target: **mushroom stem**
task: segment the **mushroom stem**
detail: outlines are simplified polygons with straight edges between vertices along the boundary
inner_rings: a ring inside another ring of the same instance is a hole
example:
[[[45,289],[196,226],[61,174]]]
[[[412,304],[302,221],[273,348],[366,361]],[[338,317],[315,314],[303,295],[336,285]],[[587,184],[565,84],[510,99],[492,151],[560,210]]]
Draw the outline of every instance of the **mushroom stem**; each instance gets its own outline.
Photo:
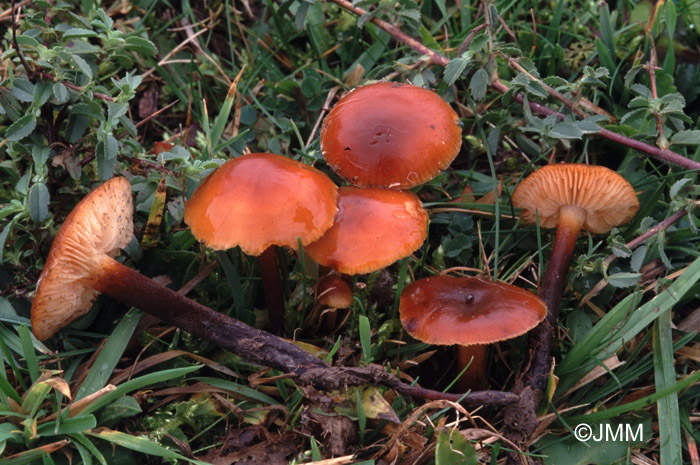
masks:
[[[282,334],[284,326],[284,300],[283,287],[277,257],[277,246],[271,245],[265,249],[259,257],[259,261],[261,272],[261,277],[264,289],[267,308],[268,308],[268,323],[270,331],[274,334],[278,335]]]
[[[286,372],[292,372],[300,375],[310,368],[328,368],[327,364],[299,347],[280,338],[252,327],[189,299],[174,291],[157,283],[136,271],[105,255],[100,262],[91,276],[85,279],[85,283],[114,298],[154,315],[199,337],[239,355],[249,361]]]
[[[456,382],[455,386],[458,392],[465,392],[478,389],[484,386],[485,382],[487,367],[487,344],[476,344],[467,346],[459,345],[458,349],[457,368],[460,373],[468,364],[469,367]]]
[[[578,235],[586,218],[586,214],[583,208],[572,205],[568,205],[560,209],[560,219],[550,260],[541,283],[538,295],[545,303],[547,307],[547,320],[551,327],[554,328],[566,277]]]

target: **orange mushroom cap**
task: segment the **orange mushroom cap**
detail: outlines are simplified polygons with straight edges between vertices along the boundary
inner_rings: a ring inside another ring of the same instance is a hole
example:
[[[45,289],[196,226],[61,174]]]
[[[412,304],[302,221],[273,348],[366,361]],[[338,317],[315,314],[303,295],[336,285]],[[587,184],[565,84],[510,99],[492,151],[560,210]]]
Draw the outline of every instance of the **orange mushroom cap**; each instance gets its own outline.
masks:
[[[442,345],[461,345],[488,344],[520,336],[536,326],[546,316],[546,306],[540,299],[530,292],[511,285],[493,282],[471,277],[436,276],[418,280],[412,283],[401,293],[399,311],[402,325],[411,336],[426,343]]]
[[[381,82],[356,88],[343,97],[331,110],[322,125],[321,138],[321,150],[328,164],[335,172],[355,185],[405,189],[426,182],[448,167],[457,155],[461,144],[461,130],[457,114],[439,95],[421,87],[393,82]]]
[[[308,254],[319,264],[333,268],[342,273],[351,274],[361,274],[375,271],[391,264],[417,250],[427,237],[428,216],[417,196],[411,192],[398,191],[376,188],[340,187],[338,198],[338,213],[334,224],[319,240],[304,247]]]
[[[126,179],[118,176],[97,187],[81,200],[67,217],[53,243],[46,263],[39,278],[36,293],[32,303],[31,314],[32,331],[38,339],[45,340],[67,324],[88,312],[99,293],[87,281],[97,267],[104,256],[114,257],[124,247],[129,243],[133,235],[133,207],[130,182]]]
[[[227,161],[201,183],[185,205],[184,218],[194,236],[213,249],[224,250],[238,245],[246,254],[259,256],[270,245],[285,246],[298,249],[297,237],[305,245],[318,239],[332,224],[337,211],[337,186],[323,173],[299,162],[279,155],[264,153],[254,153]]]
[[[543,228],[556,228],[559,222],[560,211],[563,207],[574,206],[581,208],[586,214],[582,227],[592,233],[606,233],[613,227],[628,221],[635,215],[639,208],[639,202],[632,186],[619,174],[605,167],[580,164],[557,164],[544,166],[531,174],[520,183],[513,193],[512,204],[523,209],[521,215],[523,221],[534,224],[538,215],[540,224]]]

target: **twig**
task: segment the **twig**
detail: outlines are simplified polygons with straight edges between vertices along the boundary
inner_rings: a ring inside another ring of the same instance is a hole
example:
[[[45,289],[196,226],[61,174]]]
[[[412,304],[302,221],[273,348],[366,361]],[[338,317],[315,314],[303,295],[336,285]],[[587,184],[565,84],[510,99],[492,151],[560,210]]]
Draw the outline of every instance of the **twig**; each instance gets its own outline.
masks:
[[[32,70],[26,60],[20,48],[16,38],[16,34],[17,24],[15,18],[15,0],[12,0],[11,5],[12,15],[11,19],[12,39],[13,47],[16,51],[21,62],[27,74],[28,80],[29,78],[30,82],[34,74]]]
[[[696,162],[670,150],[657,147],[632,139],[599,126],[599,131],[590,135],[600,137],[647,154],[666,162],[691,170],[700,170],[700,162]],[[389,34],[395,39],[407,45],[418,52],[428,56],[430,63],[441,66],[446,66],[449,62],[448,58],[430,49],[419,41],[408,36],[398,28],[378,18],[374,18],[370,21]],[[557,115],[560,119],[564,119],[564,115],[550,108],[532,101],[528,101],[531,110],[540,115]],[[363,15],[368,13],[365,9],[353,6],[348,0],[328,0],[358,15]],[[504,94],[511,90],[509,86],[496,79],[489,84],[493,89]],[[523,103],[524,99],[520,93],[513,96],[519,103]]]
[[[626,244],[627,248],[632,249],[636,248],[648,239],[658,233],[659,231],[664,230],[682,218],[687,214],[687,210],[680,210],[658,224],[649,230]],[[583,306],[585,304],[601,292],[604,287],[608,284],[606,279],[601,279],[582,299],[579,306]],[[618,256],[611,254],[603,262],[603,267],[607,268]]]

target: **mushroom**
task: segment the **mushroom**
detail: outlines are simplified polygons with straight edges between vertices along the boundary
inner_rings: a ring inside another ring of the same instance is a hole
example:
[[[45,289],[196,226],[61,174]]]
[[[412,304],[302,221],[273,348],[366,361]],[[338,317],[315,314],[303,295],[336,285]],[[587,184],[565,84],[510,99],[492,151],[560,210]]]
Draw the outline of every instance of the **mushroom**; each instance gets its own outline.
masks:
[[[321,238],[305,247],[305,251],[318,263],[346,274],[360,274],[373,272],[389,265],[417,250],[427,237],[428,216],[417,196],[411,192],[374,188],[340,187],[338,194],[338,212],[334,223]]]
[[[546,306],[538,297],[527,291],[512,285],[494,282],[472,277],[435,276],[421,279],[409,284],[401,294],[399,310],[402,325],[411,336],[425,343],[443,345],[458,345],[458,369],[462,369],[472,360],[469,369],[458,381],[458,388],[461,392],[476,387],[486,379],[486,350],[488,344],[511,339],[524,334],[545,318]]]
[[[114,259],[120,249],[130,241],[133,234],[133,208],[130,182],[119,176],[110,180],[96,188],[78,203],[66,219],[54,241],[39,279],[31,310],[32,331],[39,340],[45,340],[75,319],[88,312],[100,291],[123,302],[148,312],[201,338],[206,339],[251,361],[289,372],[289,360],[293,360],[299,375],[309,368],[327,367],[325,363],[297,346],[217,312],[157,283]]]
[[[345,316],[338,325],[337,323],[339,310],[347,309],[352,306],[354,300],[353,291],[346,281],[336,274],[329,274],[320,279],[317,283],[315,292],[317,296],[316,303],[304,322],[303,327],[315,331],[321,326],[321,321],[325,315],[324,328],[331,334],[344,324],[350,312],[345,312]]]
[[[611,228],[629,221],[639,209],[639,203],[633,187],[620,175],[605,167],[580,164],[556,164],[543,167],[533,173],[522,181],[512,194],[512,204],[522,209],[521,218],[528,223],[538,222],[544,228],[558,227],[549,264],[541,281],[539,295],[547,303],[549,325],[554,327],[566,276],[578,234],[582,228],[594,234],[607,233]]]
[[[321,133],[321,151],[329,166],[339,175],[355,185],[406,189],[428,181],[448,166],[458,154],[461,143],[461,130],[457,114],[439,95],[422,87],[392,82],[380,82],[359,87],[346,94],[331,110],[323,123]]]
[[[323,173],[299,162],[279,155],[264,153],[254,153],[230,160],[224,163],[200,184],[185,205],[184,218],[194,236],[212,249],[223,250],[236,246],[249,255],[259,256],[262,279],[267,301],[271,332],[280,334],[282,327],[284,304],[280,274],[276,256],[276,246],[285,246],[297,250],[299,241],[304,246],[320,238],[333,223],[336,213],[337,186]]]

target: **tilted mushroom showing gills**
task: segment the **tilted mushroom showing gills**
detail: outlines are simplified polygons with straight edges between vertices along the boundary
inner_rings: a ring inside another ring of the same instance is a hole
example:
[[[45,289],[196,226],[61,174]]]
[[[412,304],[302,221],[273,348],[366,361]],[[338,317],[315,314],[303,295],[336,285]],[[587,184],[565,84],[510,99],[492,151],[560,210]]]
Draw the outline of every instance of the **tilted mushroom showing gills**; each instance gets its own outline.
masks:
[[[252,362],[287,371],[290,367],[283,362],[297,359],[301,362],[296,373],[301,374],[308,368],[327,367],[325,363],[293,344],[242,323],[195,302],[172,290],[163,286],[120,263],[113,258],[131,239],[133,209],[130,183],[124,178],[114,178],[96,188],[81,201],[68,216],[52,245],[47,262],[40,277],[31,311],[32,330],[38,339],[45,340],[79,316],[87,312],[98,294],[102,292],[116,299],[150,313],[199,337],[210,341],[247,359]]]
[[[580,164],[558,164],[543,167],[533,173],[522,181],[513,192],[512,199],[513,205],[522,209],[521,218],[528,223],[534,223],[539,219],[540,225],[545,228],[558,228],[549,264],[541,281],[539,295],[549,307],[548,318],[550,325],[554,327],[566,275],[578,234],[582,228],[595,234],[608,232],[613,227],[628,221],[635,215],[639,208],[639,203],[633,187],[620,175],[605,167]]]
[[[133,234],[132,212],[133,208],[130,183],[124,178],[114,178],[88,194],[67,217],[55,239],[39,279],[31,311],[32,330],[39,340],[45,340],[72,321],[87,313],[100,292],[96,287],[104,280],[102,270],[122,266],[112,259],[129,243]]]
[[[282,156],[268,153],[253,153],[230,160],[224,163],[200,184],[185,205],[184,218],[196,238],[215,250],[223,250],[236,246],[249,255],[260,256],[260,266],[267,302],[271,332],[281,334],[284,305],[281,280],[276,255],[275,246],[285,246],[297,250],[299,240],[303,246],[320,238],[333,223],[336,213],[337,186],[323,173],[309,166]]]
[[[459,365],[462,369],[474,357],[473,362],[459,386],[463,389],[474,385],[468,380],[482,381],[485,377],[486,361],[486,345],[524,335],[546,317],[546,305],[532,293],[514,286],[471,277],[436,276],[420,279],[408,285],[401,295],[399,309],[402,325],[411,336],[426,343],[441,345],[458,345]]]
[[[422,87],[392,82],[380,82],[359,87],[346,94],[331,110],[323,122],[320,139],[322,153],[331,169],[354,185],[406,189],[427,182],[449,166],[457,155],[461,144],[461,130],[457,114],[439,95]]]
[[[332,227],[318,240],[308,245],[305,250],[316,262],[346,274],[359,274],[368,273],[381,269],[410,254],[420,247],[427,237],[428,216],[417,196],[411,192],[376,188],[340,187],[338,199],[338,213]]]

